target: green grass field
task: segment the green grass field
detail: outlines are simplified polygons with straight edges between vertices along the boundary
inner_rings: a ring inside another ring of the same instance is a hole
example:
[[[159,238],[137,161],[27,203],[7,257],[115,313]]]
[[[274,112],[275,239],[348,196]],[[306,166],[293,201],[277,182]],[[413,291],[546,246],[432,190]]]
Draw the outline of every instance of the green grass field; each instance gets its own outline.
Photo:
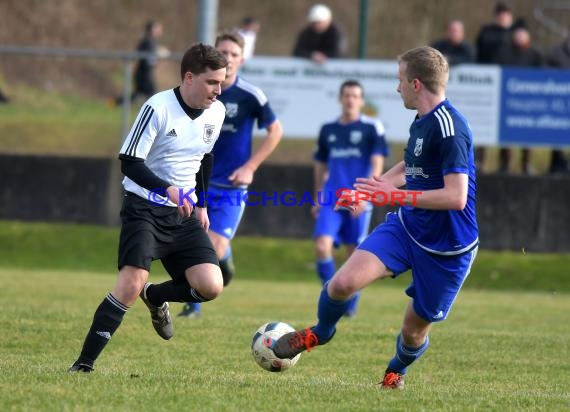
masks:
[[[461,294],[449,320],[435,327],[431,335],[432,345],[422,360],[410,369],[405,392],[381,391],[376,385],[391,355],[406,299],[400,288],[381,282],[364,291],[359,313],[355,319],[341,322],[336,338],[328,345],[303,355],[295,368],[280,374],[266,372],[256,365],[250,355],[250,339],[256,328],[267,321],[279,319],[299,327],[311,324],[315,318],[315,302],[319,289],[316,283],[286,282],[237,279],[218,300],[205,305],[201,320],[175,319],[176,336],[170,341],[164,342],[154,333],[146,308],[139,302],[132,308],[100,359],[92,375],[69,375],[65,371],[79,351],[94,310],[113,282],[112,278],[102,273],[89,272],[0,269],[3,332],[0,347],[1,410],[106,410],[295,411],[333,410],[340,411],[399,410],[538,410],[549,411],[570,409],[570,371],[568,367],[568,295],[526,292],[515,293],[466,290]]]
[[[364,291],[357,318],[340,322],[337,337],[328,345],[303,355],[295,368],[283,373],[269,373],[256,366],[250,354],[250,340],[257,327],[270,320],[282,320],[300,328],[315,322],[316,302],[320,288],[312,268],[312,244],[308,241],[238,237],[233,243],[239,276],[218,300],[204,305],[202,319],[174,319],[176,336],[166,343],[153,331],[146,308],[139,301],[131,310],[96,365],[96,372],[90,375],[69,375],[65,371],[77,356],[97,305],[114,284],[118,229],[86,226],[0,222],[0,301],[4,309],[0,315],[3,332],[0,341],[0,409],[17,411],[156,410],[242,411],[249,410],[272,411],[466,410],[551,411],[570,410],[570,383],[568,314],[570,310],[569,256],[481,252],[448,320],[433,327],[430,350],[410,371],[404,392],[382,391],[376,386],[394,349],[394,342],[407,300],[402,290],[410,279],[407,273],[401,279],[376,282]],[[166,278],[158,264],[150,277],[154,283]],[[172,304],[174,315],[182,304]]]

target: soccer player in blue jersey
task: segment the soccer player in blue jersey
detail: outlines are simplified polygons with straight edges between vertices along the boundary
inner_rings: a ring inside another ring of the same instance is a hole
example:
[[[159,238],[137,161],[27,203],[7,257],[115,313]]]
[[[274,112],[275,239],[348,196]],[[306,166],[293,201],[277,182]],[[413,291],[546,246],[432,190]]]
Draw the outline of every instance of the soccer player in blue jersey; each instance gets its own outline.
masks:
[[[322,290],[318,305],[318,321],[315,326],[287,334],[275,342],[274,351],[279,358],[291,358],[304,351],[329,342],[336,332],[336,325],[347,309],[354,294],[377,279],[397,276],[411,268],[412,281],[405,292],[411,299],[405,311],[402,327],[396,341],[396,354],[390,361],[380,384],[385,388],[403,388],[405,375],[409,366],[427,350],[429,343],[428,335],[433,323],[445,320],[470,269],[476,255],[479,240],[475,209],[476,189],[472,134],[467,121],[445,97],[445,90],[449,75],[448,63],[441,53],[430,47],[417,47],[399,56],[398,89],[405,107],[418,112],[410,128],[410,134],[403,161],[395,165],[380,178],[372,177],[358,178],[353,188],[369,195],[383,191],[391,198],[406,184],[402,205],[397,212],[388,214],[385,222],[377,227],[360,245]],[[365,206],[361,203],[353,205],[354,214],[361,212]]]
[[[364,103],[364,93],[362,85],[357,80],[347,80],[340,87],[339,99],[341,106],[341,115],[337,120],[323,125],[320,131],[316,150],[314,156],[315,199],[320,198],[312,208],[312,213],[316,220],[314,235],[317,273],[323,285],[331,279],[336,270],[333,255],[333,246],[343,244],[345,245],[347,257],[351,255],[355,248],[367,235],[373,208],[369,207],[363,213],[356,217],[346,210],[335,210],[336,191],[343,188],[351,188],[356,178],[364,176],[380,176],[383,170],[384,158],[389,154],[384,136],[384,127],[378,119],[373,119],[361,114]],[[353,296],[351,304],[344,315],[351,317],[355,315],[359,296],[358,292]]]
[[[213,150],[214,164],[208,192],[208,213],[210,221],[209,235],[219,257],[225,287],[230,282],[235,273],[230,242],[237,230],[245,208],[245,202],[236,203],[235,199],[241,198],[253,180],[255,172],[261,164],[274,151],[282,136],[282,128],[262,90],[238,76],[238,71],[244,61],[243,55],[244,39],[238,33],[228,32],[219,35],[214,46],[228,59],[227,76],[222,85],[222,92],[217,98],[226,106],[226,115],[221,134]],[[252,136],[255,123],[259,129],[266,129],[266,136],[252,155]],[[186,303],[178,316],[194,317],[200,314],[200,303]]]

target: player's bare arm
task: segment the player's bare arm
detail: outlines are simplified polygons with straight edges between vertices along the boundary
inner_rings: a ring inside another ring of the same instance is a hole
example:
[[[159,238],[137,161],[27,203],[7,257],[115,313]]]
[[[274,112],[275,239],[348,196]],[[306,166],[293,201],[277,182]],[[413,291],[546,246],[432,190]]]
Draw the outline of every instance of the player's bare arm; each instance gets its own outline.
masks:
[[[384,161],[385,159],[383,155],[381,155],[375,154],[370,157],[371,171],[371,176],[375,176],[379,177],[382,175],[384,168]]]
[[[196,217],[206,232],[209,230],[210,224],[209,218],[206,207],[197,207],[195,208],[196,212]]]
[[[388,194],[395,192],[402,192],[406,195],[401,198],[404,205],[412,205],[419,208],[435,210],[463,210],[467,202],[468,182],[468,175],[461,173],[452,173],[444,176],[444,187],[439,189],[419,191],[402,191],[388,181],[376,178],[358,178],[354,188],[358,191],[365,192],[371,195],[376,192],[382,192]]]
[[[327,179],[328,171],[328,166],[325,162],[315,161],[314,168],[314,186],[315,190],[314,197],[314,201],[315,205],[311,207],[311,213],[315,220],[318,216],[320,208],[320,205],[318,201],[319,197],[319,192],[322,192],[324,185],[325,180]]]
[[[172,186],[167,187],[167,192],[170,200],[176,204],[178,208],[178,212],[180,216],[187,217],[191,216],[193,209],[193,205],[185,197],[181,202],[179,197],[180,191],[178,187]]]
[[[396,187],[401,187],[405,185],[405,166],[404,161],[400,161],[387,171],[381,176],[381,180],[389,181]]]
[[[254,174],[263,161],[265,161],[277,146],[282,137],[283,131],[280,121],[276,119],[272,124],[267,127],[267,134],[260,146],[246,163],[234,171],[229,178],[233,183],[236,186],[248,185],[252,183]]]

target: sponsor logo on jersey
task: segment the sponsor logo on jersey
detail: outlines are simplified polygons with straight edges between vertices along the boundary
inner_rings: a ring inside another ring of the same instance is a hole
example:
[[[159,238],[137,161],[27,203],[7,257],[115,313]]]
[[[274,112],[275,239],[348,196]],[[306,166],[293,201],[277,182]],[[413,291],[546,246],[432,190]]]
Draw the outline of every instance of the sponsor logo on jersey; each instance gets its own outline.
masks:
[[[230,132],[234,133],[238,131],[237,130],[235,126],[233,124],[224,122],[221,129],[222,132]]]
[[[362,153],[360,149],[357,147],[350,147],[348,148],[332,148],[330,152],[330,157],[333,158],[339,158],[358,157],[362,157]]]
[[[238,103],[227,102],[225,105],[226,109],[226,116],[229,118],[233,118],[237,116],[238,112],[238,107],[239,109]]]
[[[174,128],[170,130],[166,135],[168,137],[177,137],[177,134]]]
[[[204,132],[203,139],[206,144],[209,144],[213,142],[214,137],[215,125],[205,124],[204,127]]]
[[[328,139],[327,137],[328,142],[335,142],[336,140],[336,136],[333,134],[332,134],[328,136]]]
[[[350,136],[349,138],[351,143],[355,145],[359,144],[362,139],[362,132],[358,130],[353,130],[355,131],[351,131]]]
[[[423,142],[423,138],[417,138],[414,150],[414,154],[417,158],[418,157],[420,156],[422,152]]]
[[[408,175],[413,177],[414,178],[418,176],[420,176],[424,178],[429,178],[429,175],[425,174],[422,167],[416,167],[412,165],[413,166],[406,166],[405,169],[405,175]]]

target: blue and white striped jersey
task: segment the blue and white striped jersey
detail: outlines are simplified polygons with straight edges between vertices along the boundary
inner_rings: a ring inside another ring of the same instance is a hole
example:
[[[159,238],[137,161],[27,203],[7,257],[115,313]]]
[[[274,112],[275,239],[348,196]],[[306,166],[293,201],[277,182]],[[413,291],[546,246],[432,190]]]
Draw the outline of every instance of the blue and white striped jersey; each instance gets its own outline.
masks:
[[[454,255],[464,253],[478,244],[478,229],[476,219],[476,182],[472,133],[467,121],[455,107],[446,99],[427,114],[413,122],[410,128],[410,135],[404,155],[406,183],[407,190],[425,191],[443,188],[445,174],[462,173],[468,175],[468,190],[466,207],[462,210],[431,210],[408,206],[401,207],[398,212],[405,229],[414,241],[422,248],[433,253],[445,255]]]

